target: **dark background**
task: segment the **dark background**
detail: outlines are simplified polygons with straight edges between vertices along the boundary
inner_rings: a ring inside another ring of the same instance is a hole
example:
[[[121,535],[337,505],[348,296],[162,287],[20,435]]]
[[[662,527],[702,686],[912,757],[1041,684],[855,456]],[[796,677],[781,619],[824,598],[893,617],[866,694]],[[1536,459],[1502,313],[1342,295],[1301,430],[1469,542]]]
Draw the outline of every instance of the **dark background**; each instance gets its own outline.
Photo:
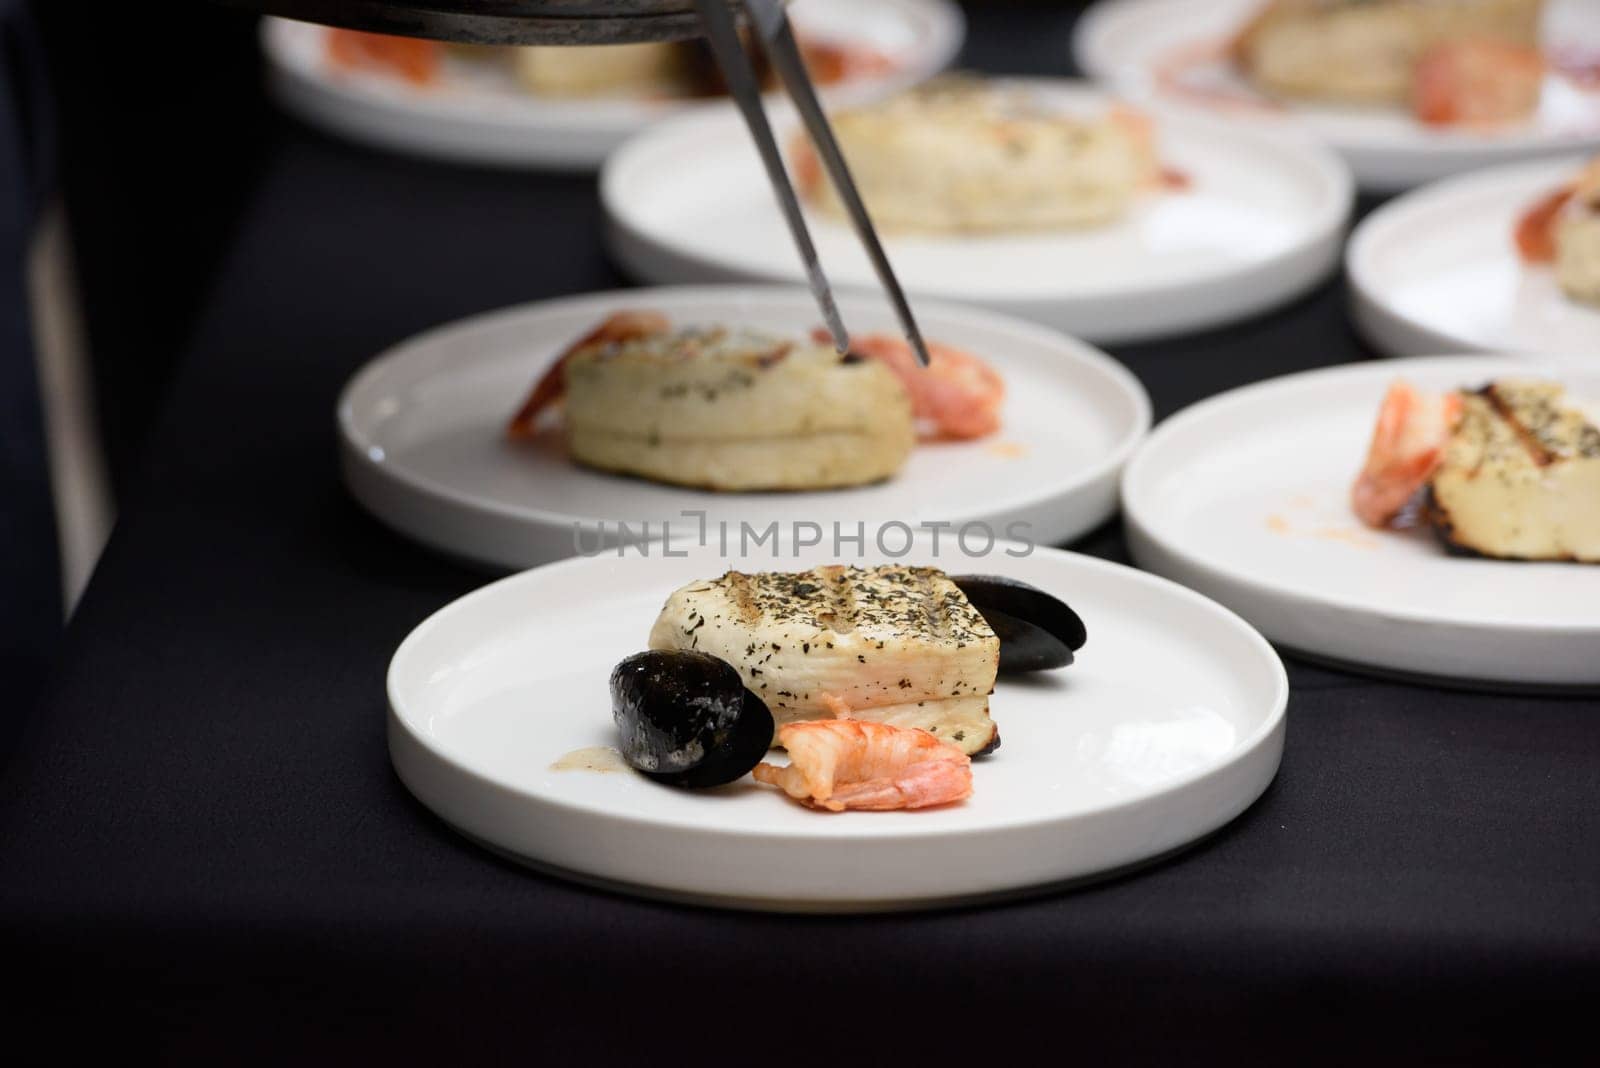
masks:
[[[110,470],[119,496],[125,493],[198,312],[281,125],[263,95],[255,16],[205,3],[83,5],[48,1],[33,3],[54,106],[57,155],[56,186],[67,205]]]

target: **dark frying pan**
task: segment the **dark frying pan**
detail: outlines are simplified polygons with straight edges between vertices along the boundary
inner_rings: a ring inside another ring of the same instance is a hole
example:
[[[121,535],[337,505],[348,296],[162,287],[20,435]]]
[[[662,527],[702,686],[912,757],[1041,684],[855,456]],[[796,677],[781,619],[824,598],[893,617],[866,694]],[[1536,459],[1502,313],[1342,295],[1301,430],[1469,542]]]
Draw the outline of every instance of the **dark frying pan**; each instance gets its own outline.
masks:
[[[219,0],[227,5],[290,18],[359,30],[476,44],[589,44],[681,40],[702,35],[693,0]]]

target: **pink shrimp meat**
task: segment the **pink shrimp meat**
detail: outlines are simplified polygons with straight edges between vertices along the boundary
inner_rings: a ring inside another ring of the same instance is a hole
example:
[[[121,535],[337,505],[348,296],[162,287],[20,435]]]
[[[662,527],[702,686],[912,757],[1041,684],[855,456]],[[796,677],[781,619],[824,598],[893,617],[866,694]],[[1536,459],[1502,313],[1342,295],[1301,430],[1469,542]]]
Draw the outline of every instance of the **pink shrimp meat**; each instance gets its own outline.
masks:
[[[1389,525],[1433,475],[1442,460],[1445,447],[1462,415],[1463,405],[1460,395],[1453,392],[1440,395],[1421,394],[1403,379],[1393,382],[1384,398],[1366,462],[1351,491],[1352,509],[1365,524],[1379,529]]]
[[[333,66],[340,69],[365,69],[394,74],[415,85],[422,86],[430,85],[438,78],[442,55],[442,46],[436,41],[335,28],[328,31],[326,43],[328,58]]]
[[[920,367],[907,341],[891,335],[872,334],[853,338],[850,345],[853,354],[880,359],[900,378],[912,401],[914,417],[926,426],[933,438],[970,439],[986,436],[998,429],[1005,390],[1002,377],[976,355],[938,342],[927,342],[931,363],[927,368]],[[827,343],[830,337],[821,329],[813,334],[818,343]]]
[[[1537,109],[1545,75],[1545,60],[1537,48],[1489,39],[1464,39],[1438,44],[1420,59],[1414,73],[1412,109],[1417,118],[1428,125],[1490,127],[1525,119]]]
[[[757,781],[776,786],[806,805],[831,811],[913,809],[948,804],[965,799],[973,793],[970,758],[959,749],[921,730],[855,720],[816,720],[788,724],[778,729],[778,743],[787,749],[791,763],[785,768],[762,762],[752,772]]]

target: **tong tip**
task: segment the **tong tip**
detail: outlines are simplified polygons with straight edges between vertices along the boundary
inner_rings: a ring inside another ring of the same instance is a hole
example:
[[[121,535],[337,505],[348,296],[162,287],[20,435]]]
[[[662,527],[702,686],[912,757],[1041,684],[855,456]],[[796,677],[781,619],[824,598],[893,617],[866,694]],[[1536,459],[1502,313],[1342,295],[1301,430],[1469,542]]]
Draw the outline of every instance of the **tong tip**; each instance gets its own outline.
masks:
[[[843,199],[859,237],[893,305],[920,368],[931,366],[931,356],[854,184],[817,96],[780,0],[742,0],[768,54],[812,138],[824,166]],[[772,137],[754,89],[746,86],[746,93],[740,98],[757,143],[765,146],[769,172],[805,264],[809,283],[822,311],[837,351],[842,355],[849,353],[849,337],[806,228],[793,190],[771,144]],[[709,29],[715,30],[728,19],[716,0],[695,0]],[[728,53],[737,53],[737,42],[721,42]],[[714,46],[719,35],[711,33]]]
[[[914,321],[909,323],[906,331],[907,339],[920,366],[927,369],[931,363],[931,356],[920,330]]]
[[[842,356],[848,353],[850,345],[849,333],[844,324],[835,299],[820,266],[813,253],[808,257],[807,270],[810,287],[822,313],[825,323],[837,352]]]

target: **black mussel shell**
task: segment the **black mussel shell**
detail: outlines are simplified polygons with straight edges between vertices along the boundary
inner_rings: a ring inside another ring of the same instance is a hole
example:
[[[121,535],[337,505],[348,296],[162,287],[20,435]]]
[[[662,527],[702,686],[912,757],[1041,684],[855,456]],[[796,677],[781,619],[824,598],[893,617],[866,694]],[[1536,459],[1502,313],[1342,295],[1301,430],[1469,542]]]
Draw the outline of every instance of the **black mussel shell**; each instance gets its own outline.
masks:
[[[999,671],[1003,673],[1046,670],[1071,665],[1074,652],[1086,643],[1087,633],[1081,618],[1063,601],[1027,583],[999,576],[981,575],[961,575],[950,577],[990,625],[1000,639]]]
[[[1038,627],[993,608],[983,608],[981,612],[1000,640],[998,671],[1004,674],[1049,670],[1070,665],[1074,658],[1073,651],[1056,637]]]
[[[615,667],[610,682],[614,720],[621,734],[620,752],[632,767],[656,781],[687,787],[711,787],[733,782],[751,770],[767,752],[774,734],[774,721],[764,701],[744,687],[737,669],[715,656],[695,651],[650,651],[630,656]]]

